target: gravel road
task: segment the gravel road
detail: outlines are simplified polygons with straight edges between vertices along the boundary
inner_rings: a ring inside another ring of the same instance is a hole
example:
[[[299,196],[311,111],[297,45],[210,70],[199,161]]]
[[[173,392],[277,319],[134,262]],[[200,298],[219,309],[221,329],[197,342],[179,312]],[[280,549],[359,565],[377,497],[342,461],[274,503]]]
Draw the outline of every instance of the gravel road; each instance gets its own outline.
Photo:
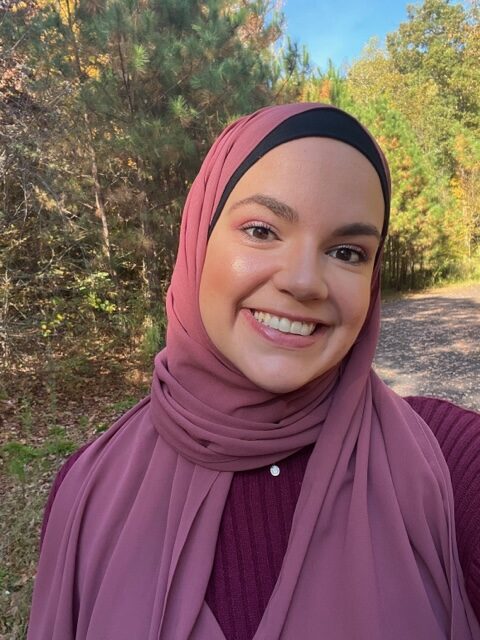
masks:
[[[450,287],[421,294],[415,294],[383,303],[381,336],[375,363],[376,372],[400,395],[428,395],[445,398],[463,406],[480,410],[480,284]]]

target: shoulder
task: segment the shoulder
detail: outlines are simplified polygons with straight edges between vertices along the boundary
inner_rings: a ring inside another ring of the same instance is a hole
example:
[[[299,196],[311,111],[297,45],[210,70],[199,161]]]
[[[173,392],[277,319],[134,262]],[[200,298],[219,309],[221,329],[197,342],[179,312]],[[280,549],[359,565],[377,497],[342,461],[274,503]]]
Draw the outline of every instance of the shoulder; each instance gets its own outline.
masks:
[[[96,463],[96,459],[101,455],[105,460],[108,449],[117,457],[121,455],[128,458],[135,450],[135,440],[139,430],[136,428],[148,404],[150,398],[146,397],[123,415],[105,432],[101,436],[86,443],[67,458],[55,476],[44,510],[40,539],[40,545],[42,546],[54,504],[57,506],[58,501],[57,497],[72,476],[80,476],[75,479],[75,483],[80,485]],[[120,440],[123,444],[120,455],[115,443]],[[125,447],[125,442],[128,437],[128,442]]]
[[[462,407],[447,400],[433,397],[415,396],[411,396],[404,398],[416,412],[424,419],[440,441],[440,444],[451,435],[452,430],[457,434],[467,430],[472,437],[480,437],[480,413],[473,410]]]
[[[464,408],[442,399],[427,397],[407,397],[406,400],[428,425],[438,440],[450,472],[454,497],[457,540],[459,555],[469,596],[476,613],[480,617],[480,443],[480,413]]]
[[[406,400],[415,411],[427,424],[438,440],[451,474],[454,489],[461,490],[461,495],[476,487],[480,502],[480,413],[459,406],[445,400],[427,397],[407,397]]]
[[[59,489],[69,470],[71,469],[75,462],[87,448],[91,445],[93,441],[89,441],[69,456],[58,471],[55,477],[46,503],[44,509],[40,538],[40,545],[42,545],[46,530],[47,525],[54,501]]]

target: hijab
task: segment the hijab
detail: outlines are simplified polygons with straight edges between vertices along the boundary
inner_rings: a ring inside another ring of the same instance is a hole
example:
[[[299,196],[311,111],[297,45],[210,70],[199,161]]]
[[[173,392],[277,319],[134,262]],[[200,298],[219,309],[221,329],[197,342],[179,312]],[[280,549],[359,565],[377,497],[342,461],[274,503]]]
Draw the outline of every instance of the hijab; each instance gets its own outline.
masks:
[[[39,563],[28,636],[30,640],[106,639],[125,640],[226,640],[205,600],[221,519],[233,473],[266,465],[315,442],[295,510],[284,565],[253,640],[328,638],[332,640],[480,639],[480,630],[465,593],[456,546],[451,485],[448,470],[434,436],[417,414],[376,376],[371,367],[378,335],[380,256],[373,272],[370,308],[357,340],[338,368],[289,394],[276,394],[256,387],[229,363],[210,342],[200,318],[198,292],[209,234],[236,182],[265,152],[296,137],[316,135],[338,139],[360,150],[378,172],[385,203],[385,230],[388,220],[390,191],[387,165],[374,140],[355,119],[336,108],[316,103],[270,107],[234,122],[220,136],[208,154],[189,193],[182,218],[178,255],[167,299],[167,346],[156,358],[151,395],[127,413],[80,456],[63,481],[52,508]]]

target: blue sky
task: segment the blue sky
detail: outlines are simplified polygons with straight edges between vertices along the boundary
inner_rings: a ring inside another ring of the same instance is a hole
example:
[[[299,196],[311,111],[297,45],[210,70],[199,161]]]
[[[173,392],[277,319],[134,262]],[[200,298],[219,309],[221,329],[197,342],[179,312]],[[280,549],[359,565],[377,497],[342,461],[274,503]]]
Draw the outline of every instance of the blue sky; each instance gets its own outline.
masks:
[[[286,17],[286,31],[291,38],[302,44],[306,44],[311,55],[312,61],[322,68],[326,68],[328,58],[332,59],[336,67],[352,61],[361,55],[363,47],[371,37],[376,36],[383,42],[386,34],[395,30],[407,17],[406,4],[423,4],[413,0],[283,0],[283,11]]]

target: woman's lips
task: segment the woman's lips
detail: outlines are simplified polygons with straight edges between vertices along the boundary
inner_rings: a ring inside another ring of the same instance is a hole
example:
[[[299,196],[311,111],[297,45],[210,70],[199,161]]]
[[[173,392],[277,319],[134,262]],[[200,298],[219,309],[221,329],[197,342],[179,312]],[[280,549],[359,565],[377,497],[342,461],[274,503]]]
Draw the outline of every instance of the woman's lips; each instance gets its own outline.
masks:
[[[257,321],[281,332],[286,333],[305,336],[308,336],[312,334],[316,327],[317,323],[296,319],[293,320],[282,315],[272,314],[267,312],[255,310],[250,310]]]
[[[311,334],[307,335],[301,335],[294,333],[283,332],[268,325],[254,318],[254,310],[244,308],[240,312],[241,315],[253,330],[264,338],[280,347],[295,349],[308,347],[315,343],[322,334],[328,329],[327,325],[320,324],[316,324],[315,328]],[[292,320],[292,322],[302,322],[298,320]],[[284,316],[276,316],[281,318]]]

